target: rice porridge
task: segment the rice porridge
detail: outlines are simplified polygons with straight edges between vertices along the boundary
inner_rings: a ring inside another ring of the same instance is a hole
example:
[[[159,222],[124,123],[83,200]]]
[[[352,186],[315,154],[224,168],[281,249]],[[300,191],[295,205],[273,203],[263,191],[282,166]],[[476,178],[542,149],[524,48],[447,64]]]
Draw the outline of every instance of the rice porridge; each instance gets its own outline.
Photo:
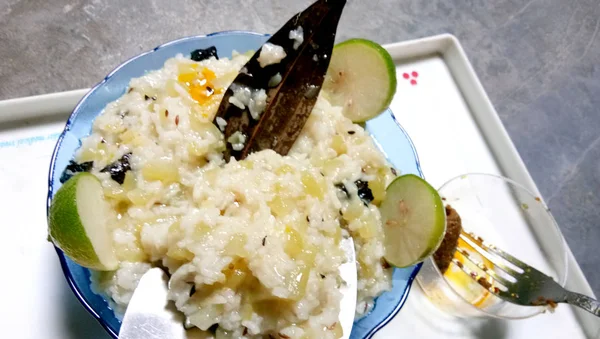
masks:
[[[120,266],[115,272],[93,272],[92,283],[95,292],[104,296],[118,315],[122,315],[141,276],[152,266],[164,267],[170,275],[169,297],[186,316],[186,324],[204,331],[215,330],[221,338],[259,338],[271,336],[285,338],[340,338],[342,333],[338,320],[341,282],[338,269],[346,258],[338,245],[343,236],[354,237],[358,274],[357,317],[372,309],[374,297],[391,288],[391,269],[383,259],[384,252],[381,219],[377,206],[385,196],[385,189],[395,175],[382,154],[362,127],[345,118],[340,107],[332,107],[322,92],[300,136],[286,157],[269,150],[257,152],[240,161],[224,161],[223,154],[226,144],[222,132],[226,122],[222,119],[212,123],[224,92],[250,56],[235,53],[231,59],[213,57],[198,62],[179,55],[166,61],[163,68],[132,80],[128,92],[105,108],[95,121],[91,135],[84,140],[75,157],[76,162],[93,162],[92,173],[100,179],[107,199],[111,206],[109,227]]]

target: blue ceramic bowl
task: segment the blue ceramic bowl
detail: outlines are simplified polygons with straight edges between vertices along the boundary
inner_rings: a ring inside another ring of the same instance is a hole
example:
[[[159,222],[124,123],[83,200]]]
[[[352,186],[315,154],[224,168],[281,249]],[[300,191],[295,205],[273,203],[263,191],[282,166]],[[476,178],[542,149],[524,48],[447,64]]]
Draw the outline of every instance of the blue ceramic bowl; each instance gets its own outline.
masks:
[[[165,61],[179,53],[189,55],[195,49],[216,46],[219,56],[230,57],[233,50],[241,51],[256,50],[268,39],[268,35],[239,31],[230,31],[180,39],[158,46],[153,50],[135,57],[124,63],[107,75],[103,81],[90,90],[77,105],[67,122],[64,130],[57,142],[50,165],[49,180],[48,207],[54,194],[61,185],[59,178],[80,145],[80,140],[90,133],[93,120],[98,116],[107,104],[117,99],[124,94],[131,79],[142,76],[148,71],[162,68]],[[410,173],[421,175],[417,154],[409,137],[396,121],[389,110],[377,118],[367,122],[367,128],[395,168],[406,174]],[[378,330],[390,321],[398,312],[406,299],[412,282],[421,265],[403,269],[395,269],[393,276],[393,289],[377,298],[375,307],[369,315],[355,322],[351,339],[369,338]],[[117,338],[120,326],[120,322],[115,316],[105,300],[91,291],[89,270],[76,264],[57,249],[57,253],[67,280],[71,288],[81,303],[101,324],[113,337]]]

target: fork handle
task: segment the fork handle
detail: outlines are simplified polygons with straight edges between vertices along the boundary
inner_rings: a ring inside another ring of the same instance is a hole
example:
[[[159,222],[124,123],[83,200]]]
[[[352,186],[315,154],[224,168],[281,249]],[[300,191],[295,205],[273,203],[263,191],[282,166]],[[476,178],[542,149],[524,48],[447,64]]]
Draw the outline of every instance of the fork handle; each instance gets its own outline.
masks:
[[[600,302],[592,298],[578,293],[572,292],[568,292],[566,298],[566,302],[572,305],[577,306],[593,314],[598,317],[600,317]]]

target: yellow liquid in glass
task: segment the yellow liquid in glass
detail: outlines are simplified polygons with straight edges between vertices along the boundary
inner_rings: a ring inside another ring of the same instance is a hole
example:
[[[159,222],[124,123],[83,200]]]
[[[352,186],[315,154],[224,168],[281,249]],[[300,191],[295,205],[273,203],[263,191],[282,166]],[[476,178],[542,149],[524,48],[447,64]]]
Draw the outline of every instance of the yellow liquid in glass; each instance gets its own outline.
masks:
[[[484,288],[470,276],[465,273],[462,269],[453,264],[452,263],[443,275],[448,282],[466,301],[475,306],[480,308],[486,306],[489,302],[491,293]],[[494,265],[488,260],[480,255],[466,242],[459,238],[458,247],[464,249],[471,256],[479,262],[483,263],[488,269],[493,269]],[[461,254],[458,251],[454,253],[454,258],[473,271],[478,272],[473,264]],[[492,279],[488,277],[486,280],[491,284],[493,283]]]

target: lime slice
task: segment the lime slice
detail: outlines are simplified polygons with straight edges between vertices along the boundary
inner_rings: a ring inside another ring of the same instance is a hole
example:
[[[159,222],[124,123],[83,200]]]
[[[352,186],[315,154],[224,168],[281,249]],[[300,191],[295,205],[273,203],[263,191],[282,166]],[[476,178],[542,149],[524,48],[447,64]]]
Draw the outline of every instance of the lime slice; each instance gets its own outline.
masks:
[[[436,251],[444,237],[446,228],[444,207],[438,192],[423,179],[411,174],[398,177],[386,188],[386,195],[380,206],[384,232],[385,258],[389,263],[397,267],[407,267],[422,261]]]
[[[115,270],[118,266],[118,262],[112,247],[112,243],[107,227],[108,204],[105,200],[101,183],[95,176],[89,173],[78,173],[70,179],[56,192],[49,210],[49,239],[75,262],[84,267],[99,270]]]
[[[394,63],[389,53],[381,46],[374,42],[363,39],[352,39],[335,45],[323,87],[325,94],[331,103],[336,106],[342,106],[344,115],[354,122],[363,122],[375,117],[384,111],[389,105],[396,90],[396,72]]]

